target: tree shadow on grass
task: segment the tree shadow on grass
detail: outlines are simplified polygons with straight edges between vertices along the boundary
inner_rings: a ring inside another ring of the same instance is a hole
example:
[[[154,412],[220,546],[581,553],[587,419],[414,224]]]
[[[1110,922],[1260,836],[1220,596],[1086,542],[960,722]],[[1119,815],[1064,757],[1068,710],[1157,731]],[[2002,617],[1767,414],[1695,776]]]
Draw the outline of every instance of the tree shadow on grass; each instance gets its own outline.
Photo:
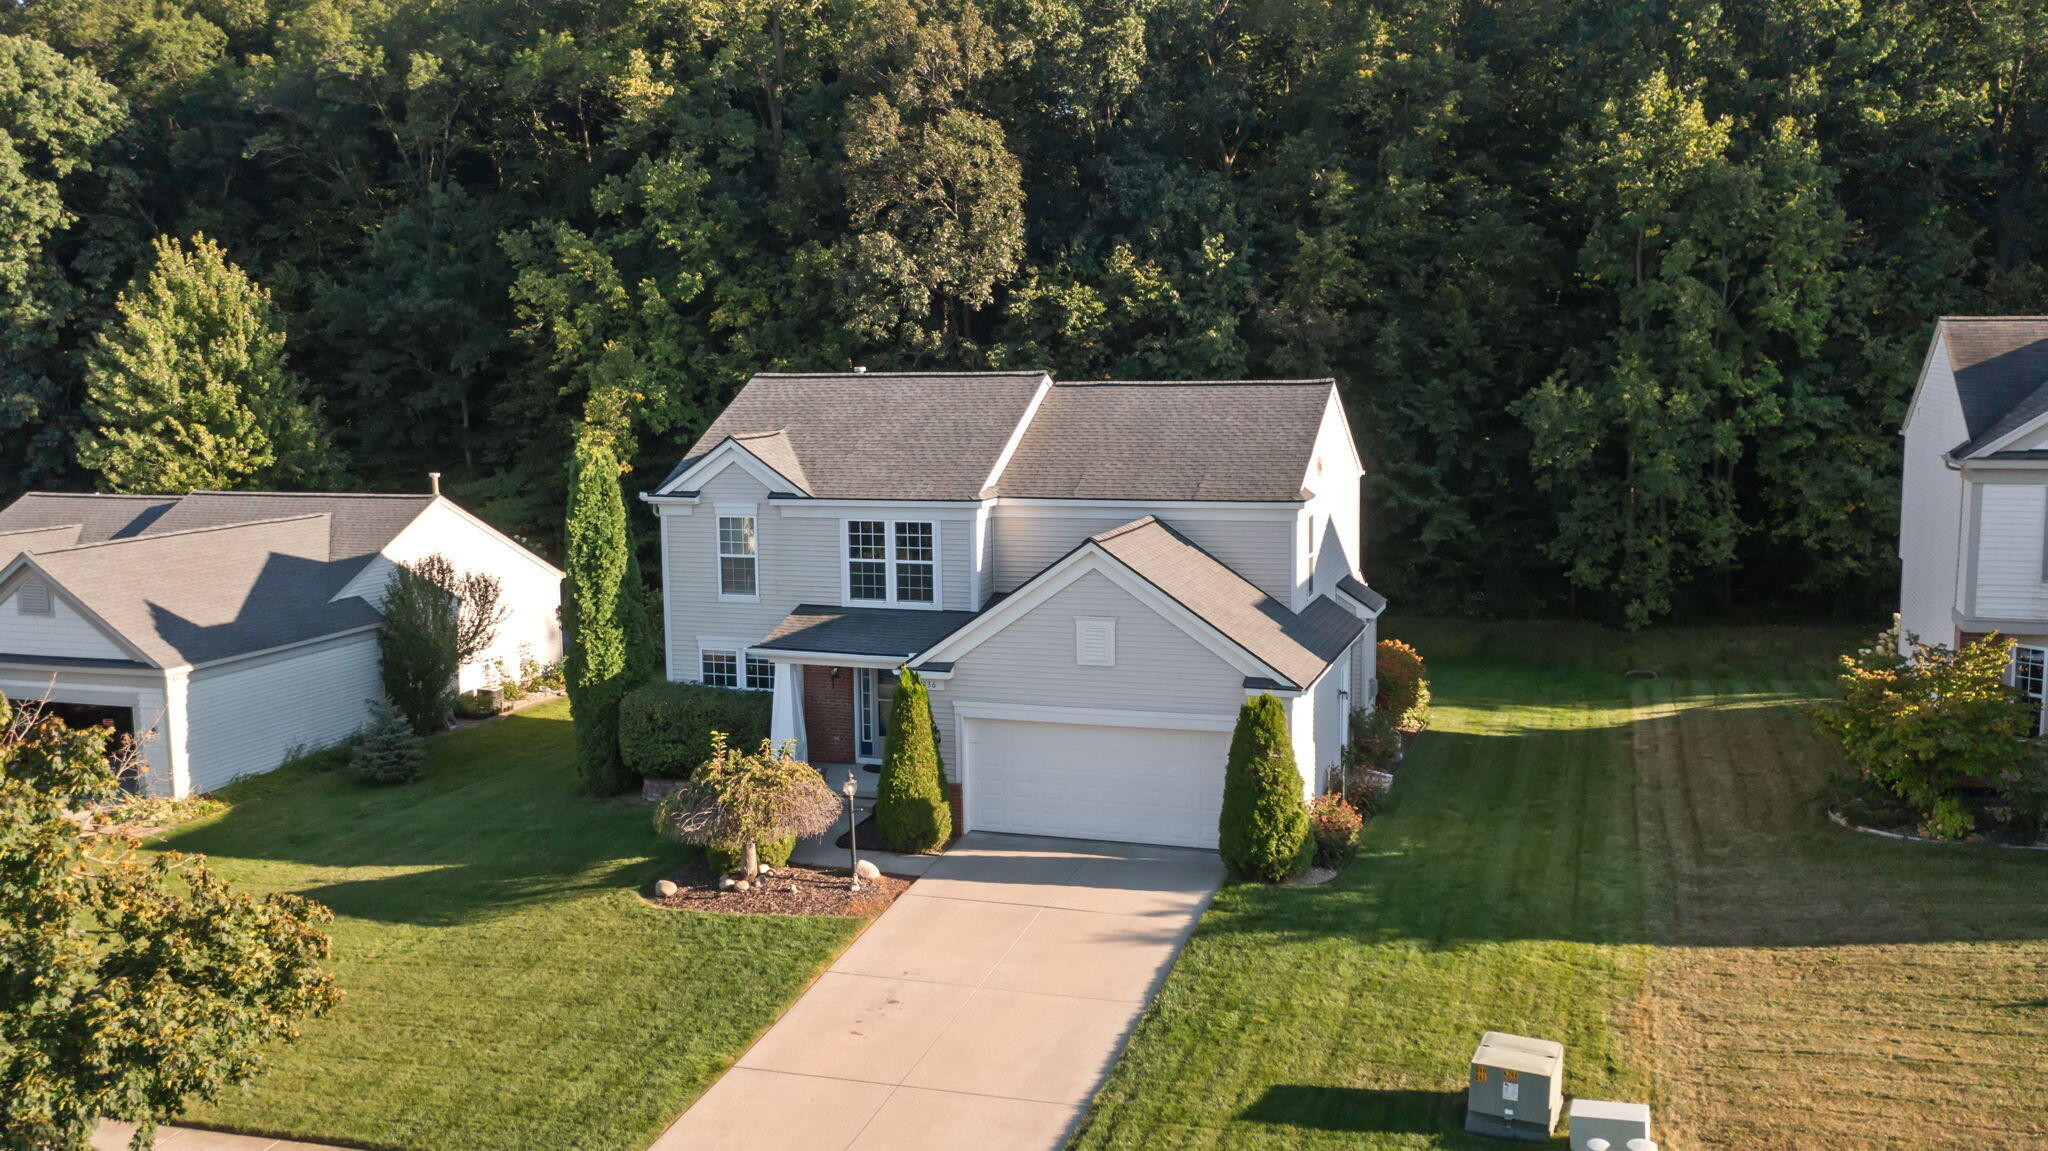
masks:
[[[1463,1145],[1462,1119],[1465,1095],[1462,1091],[1405,1090],[1284,1084],[1269,1086],[1257,1101],[1236,1116],[1239,1120],[1276,1126],[1346,1134],[1407,1134],[1458,1138],[1451,1145]]]
[[[296,893],[320,903],[340,916],[372,921],[430,927],[452,927],[477,923],[545,903],[618,888],[642,886],[652,874],[667,867],[644,860],[623,861],[604,871],[567,876],[556,873],[509,874],[496,868],[468,866],[440,866],[369,879],[353,880],[301,889]]]

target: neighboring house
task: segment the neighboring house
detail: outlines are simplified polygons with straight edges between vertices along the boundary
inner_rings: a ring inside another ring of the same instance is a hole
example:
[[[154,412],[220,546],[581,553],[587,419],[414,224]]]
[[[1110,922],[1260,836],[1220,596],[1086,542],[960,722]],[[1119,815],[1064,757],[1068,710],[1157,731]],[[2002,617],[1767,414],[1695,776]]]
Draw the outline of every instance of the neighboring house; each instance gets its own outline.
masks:
[[[1900,615],[1904,629],[1924,642],[1959,645],[1995,631],[2017,640],[2011,681],[2035,701],[2038,729],[2048,677],[2048,316],[2038,317],[1950,317],[1939,320],[1905,420],[1900,552],[1902,575]]]
[[[559,571],[440,495],[395,495],[199,492],[180,497],[30,493],[0,511],[0,692],[15,700],[41,701],[72,723],[109,724],[122,734],[140,734],[139,751],[149,770],[138,786],[149,794],[183,796],[213,790],[241,776],[273,770],[293,753],[342,741],[361,728],[369,702],[381,697],[377,635],[382,597],[395,565],[440,552],[459,569],[497,576],[509,615],[486,656],[461,670],[460,687],[480,687],[498,660],[514,671],[523,648],[542,663],[560,659]]]
[[[1214,846],[1229,735],[1246,696],[1271,691],[1287,706],[1304,796],[1318,791],[1343,752],[1349,711],[1372,703],[1376,621],[1386,602],[1360,578],[1360,460],[1332,380],[1058,383],[1042,372],[756,375],[646,501],[660,516],[668,678],[774,691],[773,728],[815,764],[879,762],[895,670],[908,663],[925,677],[960,828]]]

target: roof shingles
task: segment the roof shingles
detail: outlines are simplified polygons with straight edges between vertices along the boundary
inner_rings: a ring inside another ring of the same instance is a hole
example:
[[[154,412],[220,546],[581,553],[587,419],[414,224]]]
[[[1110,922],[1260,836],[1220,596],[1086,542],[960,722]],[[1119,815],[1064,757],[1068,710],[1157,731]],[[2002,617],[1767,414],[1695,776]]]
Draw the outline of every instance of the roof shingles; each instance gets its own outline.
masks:
[[[1947,352],[1970,440],[1953,454],[1965,457],[2048,413],[2048,317],[1944,317],[1938,329]]]

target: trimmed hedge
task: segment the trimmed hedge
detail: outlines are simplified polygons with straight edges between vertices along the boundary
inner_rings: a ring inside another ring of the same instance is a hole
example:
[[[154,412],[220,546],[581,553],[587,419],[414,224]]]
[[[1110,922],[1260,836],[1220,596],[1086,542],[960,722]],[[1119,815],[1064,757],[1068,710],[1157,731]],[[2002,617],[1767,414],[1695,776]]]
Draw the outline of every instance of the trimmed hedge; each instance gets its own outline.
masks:
[[[1279,883],[1305,869],[1315,847],[1282,704],[1273,695],[1263,693],[1243,704],[1230,747],[1219,826],[1219,852],[1227,867],[1248,879]]]
[[[875,815],[880,836],[887,847],[895,852],[914,853],[931,851],[951,839],[953,828],[941,758],[937,748],[927,692],[920,677],[907,667],[901,671],[895,693],[876,799]]]
[[[769,693],[708,686],[702,684],[654,682],[630,691],[619,706],[619,746],[624,767],[636,774],[661,778],[686,778],[712,755],[711,732],[723,731],[734,748],[755,748],[769,735],[772,700]]]

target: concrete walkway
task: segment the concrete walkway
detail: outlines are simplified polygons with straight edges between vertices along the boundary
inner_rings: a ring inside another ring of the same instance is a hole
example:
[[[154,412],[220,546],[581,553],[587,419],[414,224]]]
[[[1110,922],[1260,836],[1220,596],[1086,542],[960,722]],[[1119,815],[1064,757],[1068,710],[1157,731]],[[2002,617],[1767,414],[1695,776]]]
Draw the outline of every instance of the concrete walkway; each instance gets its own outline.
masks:
[[[1059,1148],[1068,1138],[1224,875],[1213,852],[970,833],[931,867],[650,1150],[893,1151],[971,1148],[977,1151]]]
[[[153,1146],[158,1151],[342,1151],[324,1145],[168,1126],[159,1126]],[[95,1151],[126,1151],[134,1132],[133,1125],[104,1120],[90,1142]]]

